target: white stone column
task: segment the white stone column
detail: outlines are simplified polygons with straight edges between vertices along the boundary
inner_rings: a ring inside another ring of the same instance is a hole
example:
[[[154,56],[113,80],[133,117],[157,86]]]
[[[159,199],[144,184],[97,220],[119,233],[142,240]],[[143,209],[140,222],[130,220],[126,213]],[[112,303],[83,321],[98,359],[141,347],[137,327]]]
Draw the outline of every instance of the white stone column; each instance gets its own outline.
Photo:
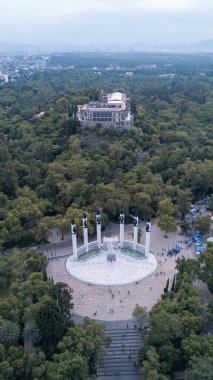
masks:
[[[136,247],[136,246],[138,242],[138,216],[135,216],[134,219],[134,235],[133,248],[135,251]]]
[[[71,224],[71,229],[72,243],[73,255],[75,260],[77,260],[78,256],[77,258],[77,235],[76,237],[77,231],[75,221],[76,220],[72,219]]]
[[[150,244],[151,228],[151,224],[150,220],[148,220],[146,226],[146,235],[145,250],[145,257],[149,257],[150,248]]]
[[[98,247],[100,250],[101,246],[101,219],[100,212],[98,209],[96,216],[96,220],[97,232],[97,237]]]
[[[88,252],[88,230],[87,217],[85,212],[83,215],[83,232],[84,240],[84,244],[86,247],[86,252]]]
[[[120,247],[123,248],[124,236],[124,213],[122,209],[120,212]]]

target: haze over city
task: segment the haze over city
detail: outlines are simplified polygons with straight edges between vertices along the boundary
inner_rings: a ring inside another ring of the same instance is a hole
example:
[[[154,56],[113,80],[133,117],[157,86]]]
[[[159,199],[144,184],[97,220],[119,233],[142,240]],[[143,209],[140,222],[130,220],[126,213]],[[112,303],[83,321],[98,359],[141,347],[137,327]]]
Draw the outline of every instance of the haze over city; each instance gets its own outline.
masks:
[[[121,44],[127,46],[138,44],[155,44],[190,43],[213,38],[212,16],[213,4],[211,0],[135,0],[130,1],[115,0],[86,0],[82,1],[74,0],[44,0],[17,0],[10,0],[1,4],[1,16],[0,33],[2,41],[12,41],[31,44],[52,43],[68,43],[80,45],[114,45]]]

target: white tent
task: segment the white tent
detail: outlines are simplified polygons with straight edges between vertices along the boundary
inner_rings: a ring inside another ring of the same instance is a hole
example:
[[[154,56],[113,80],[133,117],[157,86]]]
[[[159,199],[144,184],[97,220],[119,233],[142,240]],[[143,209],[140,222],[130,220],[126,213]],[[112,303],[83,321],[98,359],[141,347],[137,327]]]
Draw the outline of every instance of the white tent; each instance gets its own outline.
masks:
[[[213,242],[213,237],[210,237],[205,240],[208,242]]]

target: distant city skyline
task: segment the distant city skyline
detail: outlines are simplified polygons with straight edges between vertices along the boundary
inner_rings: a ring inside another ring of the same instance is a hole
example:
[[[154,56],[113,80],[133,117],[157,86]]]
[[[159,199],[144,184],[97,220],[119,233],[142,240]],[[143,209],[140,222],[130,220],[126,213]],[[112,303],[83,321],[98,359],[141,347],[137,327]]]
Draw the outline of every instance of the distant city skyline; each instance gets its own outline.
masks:
[[[191,43],[207,39],[213,38],[213,2],[209,0],[131,0],[131,2],[123,0],[59,0],[10,0],[1,4],[0,40],[12,41],[31,44],[54,43],[67,43],[79,45],[121,45],[150,44]]]

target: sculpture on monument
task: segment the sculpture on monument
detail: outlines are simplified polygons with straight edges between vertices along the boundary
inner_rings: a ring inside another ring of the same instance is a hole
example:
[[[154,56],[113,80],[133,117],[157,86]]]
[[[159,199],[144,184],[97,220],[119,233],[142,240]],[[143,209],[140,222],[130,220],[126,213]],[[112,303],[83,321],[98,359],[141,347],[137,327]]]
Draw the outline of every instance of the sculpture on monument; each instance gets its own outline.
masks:
[[[146,236],[145,251],[145,256],[147,257],[149,256],[150,248],[150,243],[151,227],[151,220],[149,219],[147,219],[146,228]]]
[[[87,217],[86,213],[83,213],[83,232],[84,240],[84,244],[86,248],[86,252],[88,252],[88,228]]]
[[[151,221],[148,217],[146,225],[146,232],[151,232]]]
[[[77,279],[87,283],[106,286],[113,285],[123,285],[141,280],[153,273],[157,267],[157,262],[156,258],[150,251],[150,239],[151,223],[148,219],[145,227],[146,235],[145,247],[138,242],[138,236],[139,220],[138,215],[134,216],[134,237],[133,241],[124,239],[125,217],[123,209],[120,212],[119,220],[120,224],[120,236],[103,237],[103,243],[101,239],[101,214],[99,209],[96,214],[96,220],[97,237],[94,241],[88,242],[88,225],[86,212],[83,215],[82,222],[84,242],[82,246],[77,247],[77,230],[74,218],[71,221],[71,230],[73,254],[66,260],[66,268],[69,274]]]
[[[120,247],[123,248],[124,236],[124,213],[123,209],[121,209],[119,218],[120,222]]]
[[[97,237],[98,247],[100,250],[101,246],[101,217],[100,212],[101,211],[97,210],[96,217],[96,221],[97,233]]]
[[[136,248],[137,243],[138,245],[138,233],[139,219],[137,213],[135,217],[134,215],[134,240],[133,247],[135,251]]]
[[[119,218],[120,222],[120,223],[124,224],[124,213],[123,209],[121,209]]]
[[[83,246],[78,249],[77,246],[77,230],[74,218],[71,221],[71,229],[73,252],[73,256],[77,261],[78,256],[93,249],[102,250],[107,250],[108,254],[107,259],[111,261],[116,260],[116,255],[115,250],[122,249],[132,249],[141,252],[144,257],[147,258],[149,257],[150,245],[150,241],[151,223],[150,219],[147,220],[146,227],[146,232],[145,247],[141,246],[138,242],[138,238],[139,218],[137,214],[134,217],[134,224],[133,242],[124,239],[124,225],[125,217],[123,209],[121,209],[119,217],[120,225],[120,242],[117,237],[108,238],[104,237],[103,240],[103,245],[101,239],[101,214],[99,210],[97,210],[96,215],[97,240],[93,242],[89,243],[88,240],[88,227],[87,216],[85,212],[83,214],[83,218],[82,222],[84,242]]]
[[[76,237],[77,233],[77,229],[76,226],[75,221],[73,218],[71,221],[71,233],[72,239],[73,255],[76,260],[77,258],[77,235]]]

